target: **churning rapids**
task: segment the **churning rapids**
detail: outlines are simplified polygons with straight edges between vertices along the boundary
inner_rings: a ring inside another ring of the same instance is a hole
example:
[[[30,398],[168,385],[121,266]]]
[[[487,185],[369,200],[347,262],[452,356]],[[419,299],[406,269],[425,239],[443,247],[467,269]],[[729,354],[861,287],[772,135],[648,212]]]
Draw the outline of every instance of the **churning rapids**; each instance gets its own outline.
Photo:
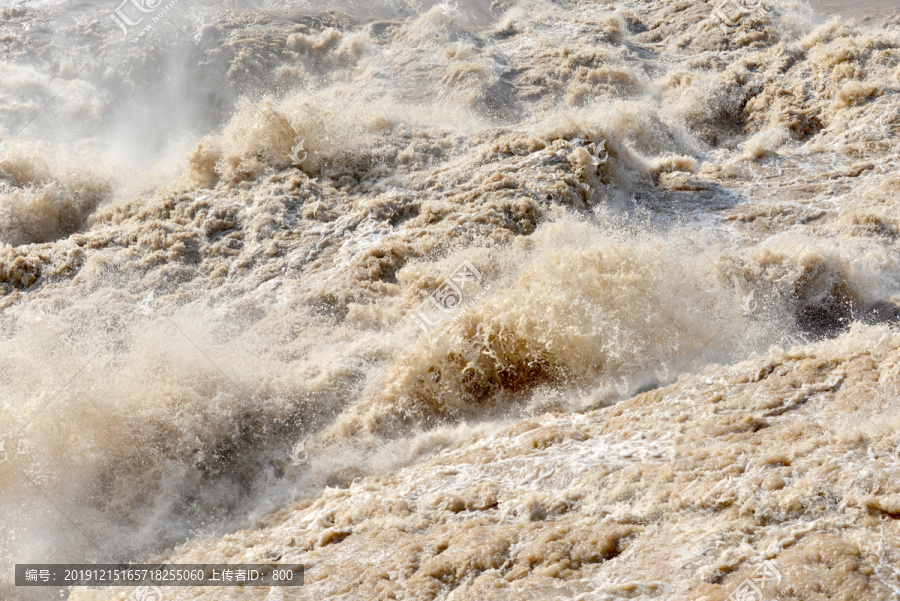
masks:
[[[304,563],[306,584],[297,588],[164,588],[164,599],[707,600],[897,600],[900,588],[900,10],[893,0],[850,3],[790,0],[389,0],[379,3],[261,0],[11,1],[0,7],[0,572],[0,600],[135,600],[132,588],[15,588],[15,563]]]

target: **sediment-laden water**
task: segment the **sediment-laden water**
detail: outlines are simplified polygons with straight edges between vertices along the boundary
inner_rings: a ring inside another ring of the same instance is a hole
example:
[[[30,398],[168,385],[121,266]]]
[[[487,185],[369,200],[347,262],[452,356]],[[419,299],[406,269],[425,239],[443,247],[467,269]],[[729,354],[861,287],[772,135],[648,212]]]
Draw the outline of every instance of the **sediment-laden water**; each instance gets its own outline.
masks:
[[[57,591],[13,587],[12,564],[162,561],[177,563],[305,563],[306,585],[295,589],[165,588],[164,599],[796,599],[896,599],[900,590],[900,10],[893,2],[700,1],[358,3],[138,0],[121,4],[18,1],[0,8],[0,558],[0,598],[57,599]],[[127,600],[132,589],[61,590],[71,601]]]

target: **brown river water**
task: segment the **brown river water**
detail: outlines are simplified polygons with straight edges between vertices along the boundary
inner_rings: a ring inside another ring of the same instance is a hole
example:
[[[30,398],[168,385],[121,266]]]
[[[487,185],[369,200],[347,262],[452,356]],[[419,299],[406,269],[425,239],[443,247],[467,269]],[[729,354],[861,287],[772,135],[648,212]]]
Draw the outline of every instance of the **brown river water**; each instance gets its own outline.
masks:
[[[466,0],[424,1],[148,0],[123,3],[10,0],[0,13],[0,600],[102,601],[397,599],[487,600],[866,601],[900,599],[900,11],[896,1],[778,0]],[[303,587],[18,588],[11,580],[15,563],[303,563]]]
[[[862,21],[867,19],[879,21],[886,16],[900,11],[900,3],[896,0],[810,0],[811,7],[823,14],[838,15]]]

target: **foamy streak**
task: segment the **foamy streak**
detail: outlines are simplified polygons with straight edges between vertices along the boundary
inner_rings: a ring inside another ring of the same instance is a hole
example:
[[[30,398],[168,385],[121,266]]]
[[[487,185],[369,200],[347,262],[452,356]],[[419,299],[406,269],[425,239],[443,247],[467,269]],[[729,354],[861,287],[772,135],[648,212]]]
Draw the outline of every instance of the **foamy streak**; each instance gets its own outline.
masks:
[[[897,33],[886,28],[862,32],[837,22],[816,27],[785,7],[749,14],[729,36],[698,5],[682,11],[673,3],[621,5],[617,13],[536,3],[504,9],[488,28],[438,7],[397,23],[360,24],[338,17],[303,18],[300,27],[246,12],[189,12],[180,1],[168,14],[228,74],[236,93],[212,66],[194,71],[198,54],[161,21],[123,56],[110,47],[22,134],[1,165],[0,240],[20,246],[0,248],[1,422],[11,461],[1,464],[5,562],[141,558],[212,529],[228,530],[362,476],[387,475],[412,462],[403,494],[437,494],[427,455],[508,421],[603,406],[709,365],[837,332],[845,323],[896,319],[897,243]],[[56,38],[22,30],[2,72],[22,74],[0,116],[7,134],[25,122],[24,98],[38,107],[85,59],[69,42],[87,37],[67,12],[4,10],[0,20],[58,25]],[[412,313],[465,260],[479,270],[484,288],[438,334],[422,335]],[[672,431],[647,430],[650,441],[608,439],[615,423],[591,432],[574,454],[608,448],[643,459],[669,453]],[[837,340],[821,361],[844,361],[876,337],[885,371],[895,339],[875,327]],[[173,91],[198,74],[200,94],[185,93],[184,109],[138,93],[160,68],[173,73]],[[286,513],[321,546],[346,534],[318,510]],[[557,515],[567,503],[511,495],[500,504],[508,516]],[[122,175],[117,161],[98,159],[149,133],[157,134],[121,162],[149,166],[139,183]],[[434,501],[437,508],[489,510],[491,490]],[[446,568],[462,578],[488,568],[462,554],[446,556]],[[651,509],[622,491],[616,515],[646,515]],[[702,378],[678,384],[679,403],[689,403],[705,384]],[[542,456],[515,467],[522,482],[538,480]],[[218,543],[209,540],[184,552],[219,560]],[[786,395],[757,386],[758,402],[778,407]],[[809,368],[784,361],[809,386],[824,386]],[[708,378],[739,381],[729,368],[708,367]],[[361,512],[378,498],[364,494],[361,508],[349,499],[339,511]],[[294,466],[290,451],[302,439],[310,458]],[[675,424],[692,420],[691,411],[667,407]],[[330,489],[314,507],[321,508],[346,494]],[[307,154],[295,169],[292,151],[302,139]],[[487,477],[477,470],[459,479],[460,488]],[[300,552],[285,541],[270,544],[285,556]],[[73,518],[99,552],[43,495]],[[551,569],[527,586],[557,581]],[[390,543],[352,539],[360,550]],[[400,585],[411,591],[432,581],[411,579]],[[463,442],[460,453],[479,453],[477,444]],[[104,16],[110,40],[121,32]],[[12,471],[13,462],[43,493]]]

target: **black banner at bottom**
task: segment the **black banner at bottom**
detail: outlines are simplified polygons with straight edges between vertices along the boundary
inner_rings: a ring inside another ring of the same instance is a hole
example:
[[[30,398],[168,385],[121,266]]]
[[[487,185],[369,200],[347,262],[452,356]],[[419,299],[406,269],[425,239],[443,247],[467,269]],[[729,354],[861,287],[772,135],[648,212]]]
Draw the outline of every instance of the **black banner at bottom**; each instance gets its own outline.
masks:
[[[133,586],[162,587],[167,586],[261,586],[266,587],[303,586],[304,566],[300,564],[167,564],[15,564],[15,586],[40,586],[57,587],[80,586],[92,587]]]

